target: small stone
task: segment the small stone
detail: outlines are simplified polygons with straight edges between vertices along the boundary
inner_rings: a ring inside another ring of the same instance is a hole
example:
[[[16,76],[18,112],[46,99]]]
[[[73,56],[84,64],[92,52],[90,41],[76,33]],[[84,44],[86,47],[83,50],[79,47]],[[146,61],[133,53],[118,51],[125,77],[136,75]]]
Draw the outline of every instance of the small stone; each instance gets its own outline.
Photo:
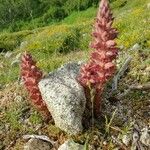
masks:
[[[11,84],[6,84],[5,87],[9,87],[10,85]]]
[[[25,41],[20,44],[20,49],[25,49],[28,43],[29,42]]]
[[[37,139],[33,138],[35,139],[30,139],[24,146],[24,150],[49,150],[53,148],[51,147],[53,147],[51,143],[41,140]]]
[[[88,148],[88,150],[95,150],[95,149],[94,145],[90,145],[89,143]]]
[[[132,144],[131,148],[132,150],[136,150],[137,144],[139,140],[140,137],[138,132],[135,130],[132,136]]]
[[[132,51],[139,50],[141,48],[139,44],[137,42],[131,49]]]
[[[76,143],[72,140],[69,140],[67,141],[58,148],[58,150],[83,150],[84,149],[84,145],[79,145],[81,144]]]
[[[23,100],[22,96],[17,95],[14,100],[14,101],[19,102],[21,102]]]
[[[150,67],[147,67],[145,70],[146,72],[150,72]]]
[[[150,132],[149,134],[150,130],[149,132],[148,128],[144,128],[142,131],[141,138],[140,136],[140,141],[145,145],[149,147],[150,147]]]
[[[148,9],[150,9],[150,3],[148,3],[147,6]]]
[[[37,139],[47,142],[54,143],[54,141],[52,141],[49,139],[50,138],[44,135],[36,135],[34,134],[30,135],[26,134],[28,135],[23,135],[23,139],[27,140],[30,139]]]
[[[3,52],[0,52],[1,57],[2,56],[5,56],[5,52],[1,51]]]
[[[19,60],[21,56],[21,53],[19,53],[16,55],[16,59]]]
[[[17,60],[13,60],[11,63],[11,66],[17,66],[20,62],[20,61],[16,59]]]
[[[105,141],[104,140],[103,145],[107,145],[107,141]]]
[[[123,135],[122,140],[123,143],[127,146],[129,146],[131,139],[132,138],[128,135]]]
[[[10,125],[9,124],[5,124],[5,131],[9,131],[10,129]]]
[[[0,64],[0,68],[3,69],[4,67],[4,63],[2,61]]]
[[[38,124],[37,126],[36,124],[35,131],[38,131],[42,126],[42,124]]]
[[[30,118],[28,118],[24,120],[24,124],[30,126],[32,126],[32,124],[29,119]]]
[[[125,48],[124,45],[122,45],[119,47],[121,51],[122,50]]]
[[[4,56],[6,58],[10,58],[12,56],[12,52],[9,51],[8,50]]]
[[[139,134],[136,130],[133,134],[133,142],[136,143],[139,139]]]

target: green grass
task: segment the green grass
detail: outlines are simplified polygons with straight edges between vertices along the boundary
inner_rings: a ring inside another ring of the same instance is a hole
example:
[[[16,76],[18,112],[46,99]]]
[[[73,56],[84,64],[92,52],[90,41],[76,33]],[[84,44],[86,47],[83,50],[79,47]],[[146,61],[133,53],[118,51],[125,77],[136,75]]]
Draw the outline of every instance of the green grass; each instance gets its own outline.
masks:
[[[84,23],[85,24],[90,22],[93,21],[94,17],[96,16],[97,8],[93,7],[90,8],[84,11],[74,12],[69,16],[65,18],[62,22],[62,23],[69,24],[79,24]]]
[[[29,118],[29,122],[35,125],[41,124],[42,122],[42,120],[41,116],[36,112],[38,111],[33,111],[30,116]]]
[[[150,41],[150,27],[149,23],[150,13],[148,13],[149,11],[147,7],[147,3],[150,2],[149,0],[144,1],[144,4],[142,0],[136,0],[131,1],[127,1],[127,3],[124,7],[117,9],[115,13],[116,19],[114,26],[118,29],[120,34],[119,33],[118,43],[119,45],[123,45],[128,48],[137,43],[141,44],[144,47],[150,47],[149,43]]]
[[[4,51],[11,51],[15,50],[18,46],[20,46],[21,43],[24,39],[26,37],[31,34],[32,34],[33,31],[26,30],[24,31],[16,32],[12,33],[2,32],[0,35],[0,49],[4,49]]]
[[[80,12],[74,12],[69,16],[62,21],[58,23],[54,23],[48,26],[44,27],[39,27],[41,26],[38,19],[31,22],[21,22],[25,25],[21,29],[28,29],[22,31],[11,33],[6,31],[0,32],[0,50],[4,49],[4,51],[12,51],[13,53],[10,58],[5,58],[3,54],[0,54],[0,85],[6,85],[6,95],[10,94],[7,89],[8,85],[16,81],[20,76],[20,69],[19,64],[12,66],[10,65],[15,58],[18,53],[23,53],[24,51],[28,51],[32,54],[34,59],[37,60],[37,65],[45,74],[56,69],[65,63],[70,61],[87,60],[89,56],[90,50],[88,45],[91,40],[92,25],[97,11],[97,9],[93,7],[88,9]],[[117,40],[119,46],[124,44],[125,48],[124,53],[131,55],[133,58],[130,65],[128,73],[123,80],[125,80],[125,84],[136,83],[142,84],[145,83],[150,82],[149,73],[150,75],[150,67],[149,69],[150,60],[149,56],[150,52],[150,15],[149,10],[147,7],[147,3],[150,3],[150,0],[127,0],[128,3],[124,3],[126,0],[117,0],[111,4],[114,13],[115,19],[114,25],[119,31],[119,36]],[[36,133],[35,129],[38,124],[41,124],[42,119],[38,113],[32,109],[27,113],[31,114],[28,116],[30,127],[28,125],[22,126],[20,119],[24,113],[24,108],[28,105],[24,103],[27,98],[24,91],[21,86],[22,93],[16,95],[23,95],[23,102],[13,103],[14,98],[11,98],[11,106],[7,108],[1,108],[0,112],[4,111],[3,119],[2,117],[0,125],[6,125],[10,126],[10,132],[4,139],[6,145],[7,145],[20,134],[32,133]],[[132,101],[139,100],[138,108],[140,109],[143,103],[143,99],[144,93],[137,91],[139,92],[131,92],[127,97],[128,101]],[[60,134],[60,130],[56,128],[52,125],[49,125],[47,131],[53,135]],[[135,43],[139,43],[142,48],[138,51],[131,51],[127,49],[135,44]],[[10,88],[10,92],[15,94],[12,94],[14,97],[17,90],[11,90]],[[36,23],[37,28],[33,29]],[[6,103],[8,103],[7,100],[9,97],[6,98]],[[135,112],[138,110],[134,107]],[[1,92],[5,95],[4,91]],[[25,44],[20,44],[23,42]],[[122,88],[124,91],[124,86]],[[32,30],[28,30],[31,28]],[[124,54],[123,59],[124,61]]]

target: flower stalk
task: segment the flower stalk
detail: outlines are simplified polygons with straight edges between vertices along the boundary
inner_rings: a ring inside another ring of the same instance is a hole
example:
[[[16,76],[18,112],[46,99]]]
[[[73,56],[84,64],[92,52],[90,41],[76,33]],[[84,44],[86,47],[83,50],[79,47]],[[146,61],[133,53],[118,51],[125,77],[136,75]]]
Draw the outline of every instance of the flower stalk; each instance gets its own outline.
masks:
[[[100,115],[101,99],[102,94],[106,83],[113,75],[115,71],[116,67],[114,60],[116,59],[118,52],[117,43],[116,45],[115,38],[116,38],[118,33],[116,29],[112,27],[113,21],[114,20],[109,4],[108,0],[101,0],[101,1],[95,22],[93,35],[93,40],[90,46],[95,50],[91,53],[89,62],[82,66],[78,78],[78,80],[80,83],[84,88],[86,92],[87,101],[89,101],[89,97],[87,94],[87,90],[89,90],[88,86],[89,84],[92,89],[95,89],[94,108],[96,118]]]
[[[42,99],[42,97],[40,91],[38,87],[38,84],[42,77],[43,76],[42,71],[41,72],[37,66],[36,67],[36,62],[33,60],[31,55],[25,52],[22,56],[21,63],[21,76],[25,87],[28,92],[31,99],[32,104],[33,104],[38,111],[41,112],[42,115],[47,122],[51,117],[50,113],[47,108],[45,103]]]

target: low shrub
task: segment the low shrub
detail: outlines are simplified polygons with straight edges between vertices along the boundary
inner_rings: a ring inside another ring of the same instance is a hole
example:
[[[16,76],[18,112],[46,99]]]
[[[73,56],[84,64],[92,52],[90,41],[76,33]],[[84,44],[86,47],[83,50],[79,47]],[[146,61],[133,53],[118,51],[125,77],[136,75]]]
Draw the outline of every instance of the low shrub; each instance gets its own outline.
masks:
[[[27,39],[28,45],[27,43],[26,49],[27,49],[31,52],[38,51],[42,51],[42,52],[50,55],[53,53],[66,53],[77,50],[80,46],[80,29],[77,27],[72,27],[64,25],[59,25],[57,26],[53,26],[50,28],[44,30],[38,34],[32,36],[28,38]]]
[[[21,31],[23,32],[11,33],[6,33],[0,34],[0,47],[1,51],[3,49],[5,51],[11,51],[18,47],[25,37],[29,35],[30,34],[32,34],[32,31]]]

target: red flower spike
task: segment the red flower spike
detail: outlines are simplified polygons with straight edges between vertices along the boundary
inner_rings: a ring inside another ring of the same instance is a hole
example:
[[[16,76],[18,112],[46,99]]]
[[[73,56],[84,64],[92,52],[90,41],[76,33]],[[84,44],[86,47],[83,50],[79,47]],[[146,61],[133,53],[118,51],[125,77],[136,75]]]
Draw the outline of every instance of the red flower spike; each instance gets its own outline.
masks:
[[[36,64],[35,60],[34,62],[31,55],[25,52],[22,57],[21,62],[21,76],[23,80],[24,84],[25,87],[28,92],[30,97],[32,101],[32,103],[36,108],[36,110],[37,108],[39,112],[40,111],[46,121],[48,121],[51,117],[50,113],[46,106],[46,105],[42,99],[42,97],[39,89],[38,84],[42,77],[43,76],[42,73],[36,65]]]
[[[106,83],[113,75],[116,67],[113,61],[116,57],[118,52],[118,48],[116,47],[116,43],[114,40],[117,36],[118,33],[116,29],[112,27],[113,21],[114,19],[112,15],[108,0],[101,0],[98,13],[97,12],[97,17],[95,22],[93,36],[93,43],[92,41],[91,46],[94,50],[95,49],[91,54],[90,61],[86,64],[81,67],[80,73],[78,77],[78,80],[85,89],[85,92],[90,84],[91,88],[94,88],[96,92],[94,103],[94,107],[95,115],[97,117],[100,115],[101,97],[104,87]],[[86,91],[86,93],[87,101],[89,97]]]

